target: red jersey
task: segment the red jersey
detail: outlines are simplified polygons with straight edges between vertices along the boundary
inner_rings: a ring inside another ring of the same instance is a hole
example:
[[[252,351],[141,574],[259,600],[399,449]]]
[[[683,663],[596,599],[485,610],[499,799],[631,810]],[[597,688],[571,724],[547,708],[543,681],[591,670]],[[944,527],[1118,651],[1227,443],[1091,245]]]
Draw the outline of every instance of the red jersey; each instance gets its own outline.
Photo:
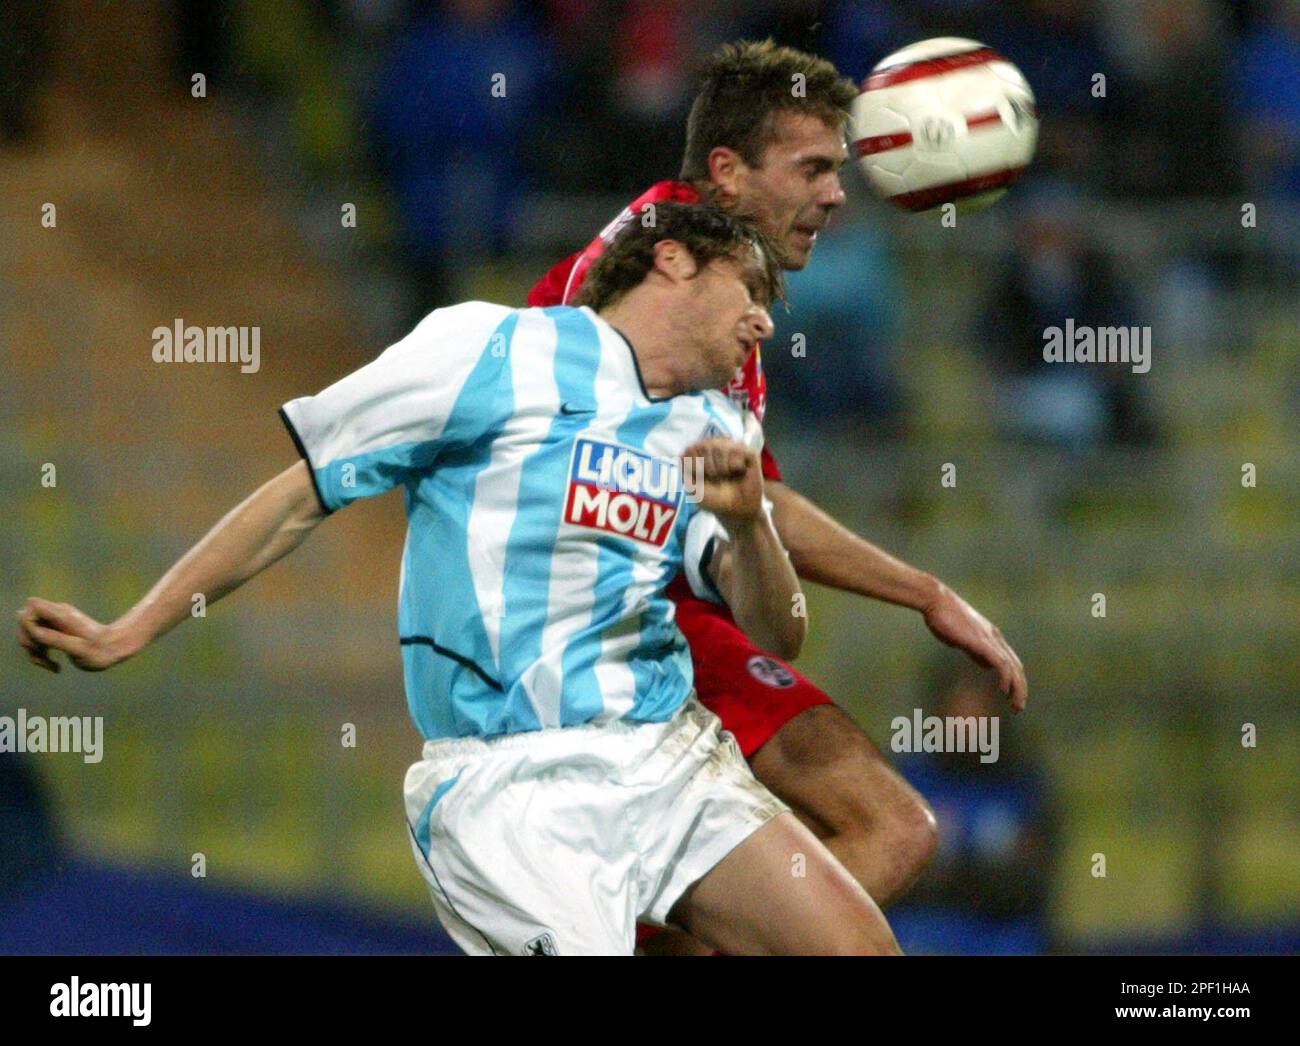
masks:
[[[528,306],[541,307],[569,304],[577,294],[592,264],[622,228],[649,204],[667,202],[697,203],[701,199],[698,191],[688,183],[669,180],[657,183],[626,207],[585,248],[555,265],[530,291],[527,300]],[[766,404],[766,381],[761,362],[761,348],[757,346],[723,391],[744,409],[751,410],[762,423]],[[780,482],[782,473],[765,443],[761,455],[764,478]]]

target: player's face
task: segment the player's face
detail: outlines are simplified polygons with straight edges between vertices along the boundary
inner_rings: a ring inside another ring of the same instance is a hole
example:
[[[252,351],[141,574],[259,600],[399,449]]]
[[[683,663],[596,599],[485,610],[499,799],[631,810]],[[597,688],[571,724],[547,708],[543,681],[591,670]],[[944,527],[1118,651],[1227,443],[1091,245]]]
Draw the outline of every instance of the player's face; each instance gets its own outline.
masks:
[[[747,251],[738,259],[714,259],[689,282],[691,298],[691,328],[700,370],[698,388],[716,388],[729,382],[759,342],[772,336],[773,324],[767,308],[767,284],[762,264],[755,251]]]
[[[741,163],[736,171],[735,210],[755,222],[783,251],[782,266],[788,270],[801,270],[808,264],[819,231],[826,226],[832,212],[846,202],[838,171],[848,157],[843,133],[814,116],[779,111],[775,118],[776,137],[764,150],[762,166],[755,168]]]

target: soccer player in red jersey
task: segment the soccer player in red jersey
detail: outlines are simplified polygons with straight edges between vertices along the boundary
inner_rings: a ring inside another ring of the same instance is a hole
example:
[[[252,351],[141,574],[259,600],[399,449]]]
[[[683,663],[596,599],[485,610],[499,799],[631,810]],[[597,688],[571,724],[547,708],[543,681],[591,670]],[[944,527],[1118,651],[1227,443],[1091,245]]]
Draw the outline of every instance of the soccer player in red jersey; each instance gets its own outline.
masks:
[[[756,646],[723,607],[696,598],[677,580],[677,622],[691,645],[699,698],[736,737],[757,778],[794,809],[882,907],[906,890],[932,857],[937,838],[934,813],[849,716],[795,668]],[[528,305],[547,306],[572,302],[590,266],[619,228],[657,202],[707,200],[750,219],[784,251],[783,267],[795,271],[808,265],[818,234],[845,199],[837,172],[847,158],[845,128],[856,88],[826,60],[767,41],[723,45],[709,59],[688,119],[686,149],[679,180],[658,182],[634,201],[583,250],[556,265],[530,292]],[[938,579],[901,561],[854,534],[784,483],[774,457],[765,447],[761,461],[777,529],[801,578],[914,609],[938,640],[961,649],[980,664],[994,669],[1016,712],[1025,706],[1028,688],[1021,660],[993,624]],[[726,391],[762,420],[767,393],[758,344]],[[648,943],[647,952],[688,953],[698,948],[686,935],[669,930]]]

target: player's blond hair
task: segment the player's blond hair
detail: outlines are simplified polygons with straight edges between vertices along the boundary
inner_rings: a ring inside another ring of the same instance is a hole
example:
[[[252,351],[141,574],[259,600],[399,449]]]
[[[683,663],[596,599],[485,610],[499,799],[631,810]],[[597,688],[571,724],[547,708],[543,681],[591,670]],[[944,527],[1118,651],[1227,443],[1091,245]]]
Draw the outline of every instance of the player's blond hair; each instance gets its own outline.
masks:
[[[859,91],[850,79],[842,77],[832,62],[793,48],[777,45],[770,38],[762,41],[741,41],[722,45],[707,58],[687,122],[687,138],[680,178],[698,183],[709,179],[709,153],[721,145],[735,150],[750,167],[761,168],[764,151],[777,134],[775,115],[780,112],[810,113],[837,130],[846,126],[850,108]]]

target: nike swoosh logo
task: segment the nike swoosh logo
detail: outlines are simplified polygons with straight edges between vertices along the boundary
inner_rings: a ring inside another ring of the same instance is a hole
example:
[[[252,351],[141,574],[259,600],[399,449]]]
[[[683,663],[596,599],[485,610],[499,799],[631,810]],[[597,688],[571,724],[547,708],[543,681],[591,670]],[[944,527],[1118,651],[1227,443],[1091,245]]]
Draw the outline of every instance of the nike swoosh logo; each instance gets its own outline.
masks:
[[[585,407],[562,403],[560,409],[561,414],[573,416],[574,415],[595,414],[595,408]]]

